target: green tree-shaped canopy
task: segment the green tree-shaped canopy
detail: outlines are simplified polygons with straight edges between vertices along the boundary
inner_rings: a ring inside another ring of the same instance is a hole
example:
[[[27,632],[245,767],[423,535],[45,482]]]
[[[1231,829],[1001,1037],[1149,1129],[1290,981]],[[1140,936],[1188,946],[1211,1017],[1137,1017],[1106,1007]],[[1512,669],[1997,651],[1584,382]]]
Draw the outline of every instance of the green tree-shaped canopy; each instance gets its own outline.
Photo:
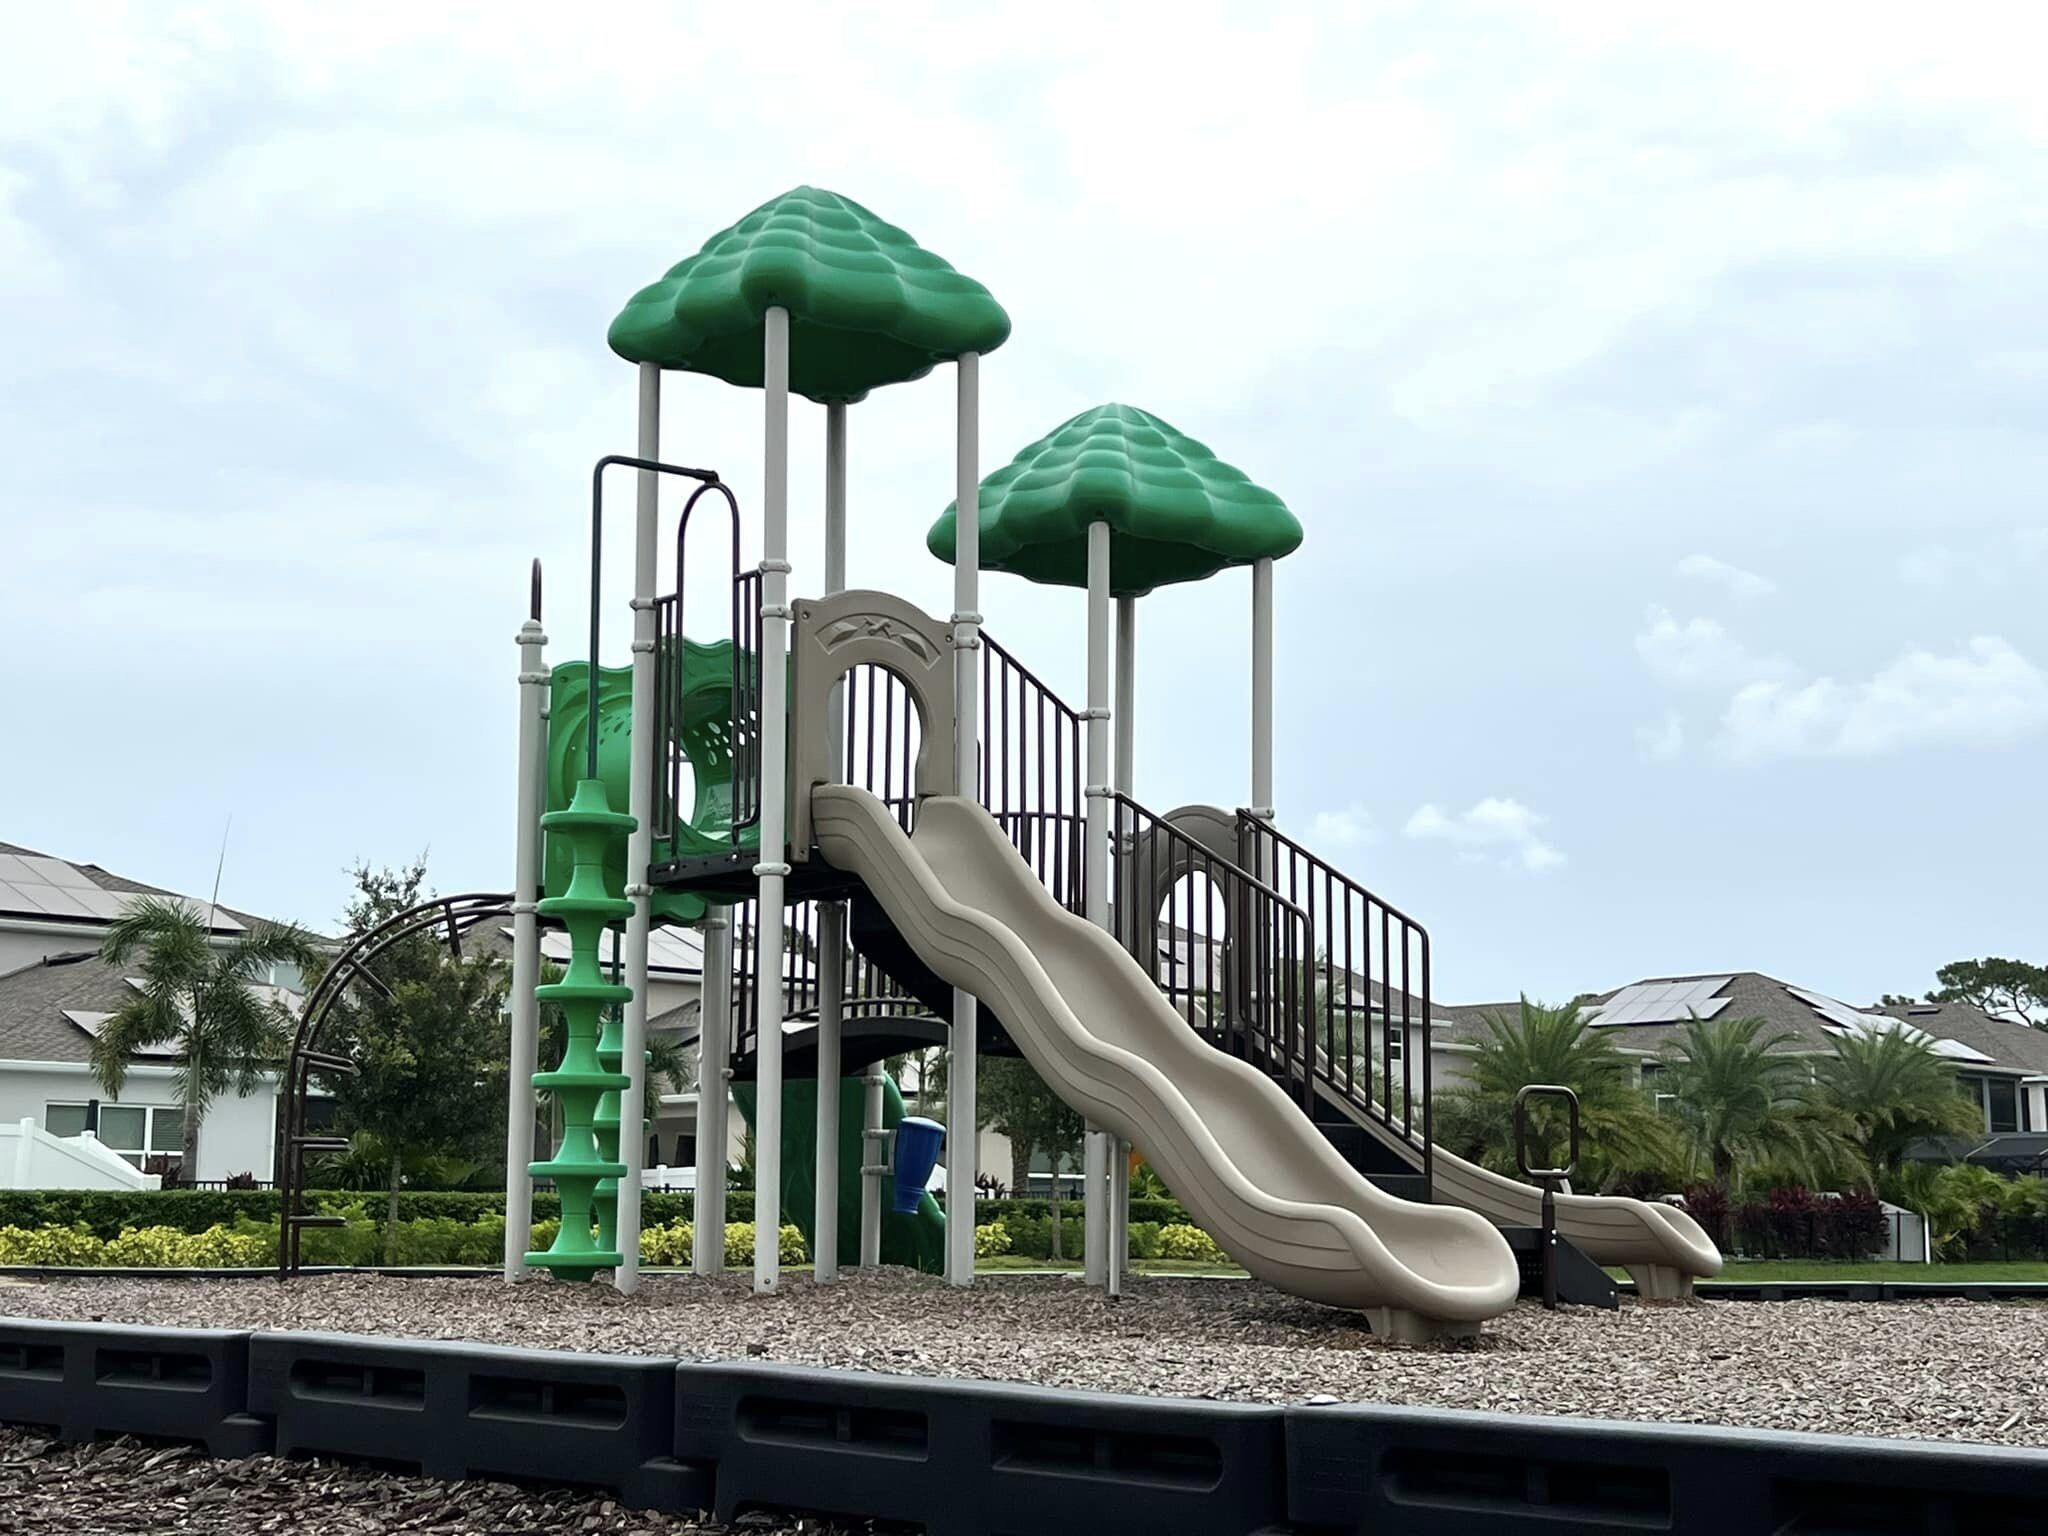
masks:
[[[1225,567],[1286,556],[1300,545],[1303,529],[1279,498],[1164,421],[1133,407],[1111,404],[1084,411],[1031,445],[981,483],[979,498],[980,565],[1048,584],[1087,586],[1087,526],[1100,520],[1111,525],[1111,586],[1118,596],[1137,595],[1163,585],[1202,579]],[[956,555],[956,506],[949,506],[928,533],[928,548],[950,564]]]
[[[629,361],[703,373],[746,388],[762,385],[765,314],[773,306],[790,313],[790,387],[820,403],[856,401],[874,388],[922,377],[941,361],[996,349],[1009,337],[1010,319],[988,290],[855,202],[830,192],[803,185],[759,207],[632,297],[609,328],[611,349]]]

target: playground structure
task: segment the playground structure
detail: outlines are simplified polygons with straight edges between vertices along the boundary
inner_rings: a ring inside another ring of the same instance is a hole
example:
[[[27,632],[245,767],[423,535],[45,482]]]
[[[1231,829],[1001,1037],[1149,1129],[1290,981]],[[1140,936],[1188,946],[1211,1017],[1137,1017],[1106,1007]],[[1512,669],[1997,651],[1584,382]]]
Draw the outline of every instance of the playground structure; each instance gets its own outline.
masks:
[[[640,378],[635,454],[601,459],[593,475],[590,653],[548,671],[537,598],[519,638],[521,699],[506,1278],[547,1270],[636,1288],[642,1137],[621,1124],[644,1100],[648,936],[656,922],[699,925],[704,937],[696,1223],[715,1232],[724,1221],[727,1082],[754,1120],[757,1228],[777,1230],[786,1190],[811,1194],[805,1224],[820,1284],[844,1262],[883,1262],[889,1125],[902,1109],[880,1059],[943,1038],[949,1055],[948,1203],[942,1269],[955,1285],[972,1283],[977,1060],[1020,1053],[1090,1125],[1084,1169],[1086,1278],[1113,1291],[1122,1284],[1124,1152],[1138,1147],[1207,1229],[1253,1273],[1301,1296],[1366,1312],[1377,1331],[1405,1338],[1477,1327],[1540,1277],[1545,1190],[1465,1164],[1430,1141],[1430,943],[1422,927],[1277,829],[1273,804],[1274,567],[1303,537],[1283,502],[1150,413],[1113,405],[1081,413],[982,480],[978,436],[979,364],[1009,337],[1009,319],[987,290],[846,198],[801,187],[751,213],[629,301],[609,337]],[[1136,602],[1146,591],[1244,566],[1252,578],[1249,806],[1151,812],[1133,796]],[[953,612],[940,618],[885,592],[846,590],[848,408],[873,389],[919,377],[951,362],[956,382],[955,497],[927,541],[954,569]],[[765,453],[759,565],[739,565],[742,509],[718,473],[661,459],[663,372],[695,372],[763,393]],[[1627,1264],[1645,1295],[1675,1296],[1720,1267],[1711,1242],[1680,1210],[1628,1200],[1556,1194],[1555,1232],[1596,1264]],[[1087,591],[1086,706],[1072,708],[981,628],[983,568]],[[787,461],[791,393],[826,407],[825,545],[819,596],[791,601]],[[607,471],[635,475],[631,669],[598,667]],[[723,635],[685,635],[686,537],[702,507],[725,514]],[[565,1216],[552,1248],[529,1253],[532,1176],[554,1181]],[[674,533],[673,592],[659,592],[662,485],[690,490]],[[561,981],[539,985],[539,925],[565,926],[573,956]],[[562,1008],[568,1049],[546,1068],[537,1060],[540,1004]],[[534,1159],[535,1093],[551,1095],[564,1130],[550,1157]],[[754,1289],[778,1286],[776,1243],[755,1244]],[[623,972],[603,975],[599,942],[622,925]],[[718,1270],[720,1245],[697,1243],[694,1268]],[[792,1063],[816,1089],[793,1094]]]

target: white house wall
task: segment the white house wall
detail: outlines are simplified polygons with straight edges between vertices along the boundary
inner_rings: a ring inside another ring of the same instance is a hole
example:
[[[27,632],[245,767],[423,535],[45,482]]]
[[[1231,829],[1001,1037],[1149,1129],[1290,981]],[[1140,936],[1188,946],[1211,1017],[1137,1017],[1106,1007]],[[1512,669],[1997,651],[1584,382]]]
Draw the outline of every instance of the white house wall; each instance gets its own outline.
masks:
[[[43,1126],[48,1102],[82,1103],[91,1101],[128,1106],[175,1107],[177,1101],[171,1068],[131,1066],[118,1101],[108,1099],[88,1068],[77,1064],[11,1062],[0,1068],[0,1123],[29,1118]],[[263,1182],[274,1178],[274,1122],[276,1091],[274,1080],[267,1080],[247,1098],[228,1096],[215,1100],[201,1126],[198,1180],[223,1180],[247,1171]]]

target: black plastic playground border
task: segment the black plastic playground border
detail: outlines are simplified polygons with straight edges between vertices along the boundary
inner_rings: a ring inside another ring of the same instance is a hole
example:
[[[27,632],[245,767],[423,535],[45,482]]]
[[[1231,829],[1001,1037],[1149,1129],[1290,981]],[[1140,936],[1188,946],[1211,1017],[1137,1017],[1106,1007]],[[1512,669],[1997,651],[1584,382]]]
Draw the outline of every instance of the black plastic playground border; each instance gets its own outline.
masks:
[[[776,1364],[581,1354],[357,1335],[157,1328],[0,1318],[0,1421],[49,1427],[71,1441],[131,1434],[201,1443],[218,1456],[317,1455],[414,1470],[436,1478],[501,1477],[615,1491],[627,1504],[731,1519],[757,1509],[917,1524],[934,1536],[1069,1536],[1088,1531],[1224,1536],[1283,1532],[1517,1536],[1790,1533],[2048,1533],[2048,1451],[1365,1405],[1279,1406],[1066,1392],[1030,1386],[819,1370]]]
[[[1759,1302],[1794,1300],[1902,1301],[1929,1300],[2001,1301],[2032,1300],[2048,1302],[2048,1282],[1793,1281],[1701,1281],[1695,1283],[1694,1296],[1701,1300]],[[276,1279],[275,1270],[268,1267],[200,1268],[130,1268],[0,1265],[0,1277],[39,1279]],[[363,1274],[399,1278],[476,1279],[500,1277],[499,1266],[305,1266],[298,1272],[306,1276]],[[1049,1270],[997,1271],[978,1277],[998,1282],[1011,1277],[1040,1278],[1079,1271]],[[1158,1278],[1187,1278],[1228,1282],[1249,1279],[1238,1275],[1191,1274]],[[691,1271],[678,1267],[644,1268],[642,1272],[653,1275],[689,1275]],[[1620,1295],[1636,1295],[1635,1282],[1622,1279],[1615,1284]]]

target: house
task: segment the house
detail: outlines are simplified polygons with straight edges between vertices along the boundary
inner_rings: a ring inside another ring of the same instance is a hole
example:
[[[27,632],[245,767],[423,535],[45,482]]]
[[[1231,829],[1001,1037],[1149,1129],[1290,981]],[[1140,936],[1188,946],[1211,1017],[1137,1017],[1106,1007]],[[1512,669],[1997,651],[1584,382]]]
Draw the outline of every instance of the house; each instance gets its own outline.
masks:
[[[138,982],[97,957],[107,927],[143,895],[183,901],[205,915],[215,940],[227,941],[265,920],[119,876],[94,864],[76,864],[16,845],[0,842],[0,1124],[30,1120],[49,1134],[68,1138],[93,1129],[101,1144],[138,1168],[152,1156],[179,1157],[184,1129],[175,1086],[176,1053],[167,1047],[134,1058],[119,1098],[107,1098],[90,1068],[90,1050],[99,1025],[135,994]],[[274,1172],[278,1082],[267,1074],[250,1095],[218,1098],[209,1110],[200,1140],[199,1182],[223,1181],[245,1172],[267,1182]],[[282,968],[260,982],[289,1007],[297,1003],[304,983],[294,970]]]
[[[1966,1003],[1890,1005],[1862,1010],[1824,994],[1753,971],[1648,978],[1581,999],[1593,1027],[1610,1034],[1623,1053],[1636,1061],[1640,1082],[1654,1089],[1666,1049],[1689,1018],[1763,1018],[1768,1036],[1782,1037],[1781,1050],[1794,1055],[1826,1055],[1843,1035],[1898,1029],[1927,1040],[1936,1053],[1954,1064],[1962,1091],[1983,1110],[1985,1135],[2048,1130],[2048,1032],[1996,1017]],[[1432,1078],[1438,1088],[1458,1083],[1491,1015],[1514,1017],[1518,1004],[1437,1007],[1434,1011]]]

